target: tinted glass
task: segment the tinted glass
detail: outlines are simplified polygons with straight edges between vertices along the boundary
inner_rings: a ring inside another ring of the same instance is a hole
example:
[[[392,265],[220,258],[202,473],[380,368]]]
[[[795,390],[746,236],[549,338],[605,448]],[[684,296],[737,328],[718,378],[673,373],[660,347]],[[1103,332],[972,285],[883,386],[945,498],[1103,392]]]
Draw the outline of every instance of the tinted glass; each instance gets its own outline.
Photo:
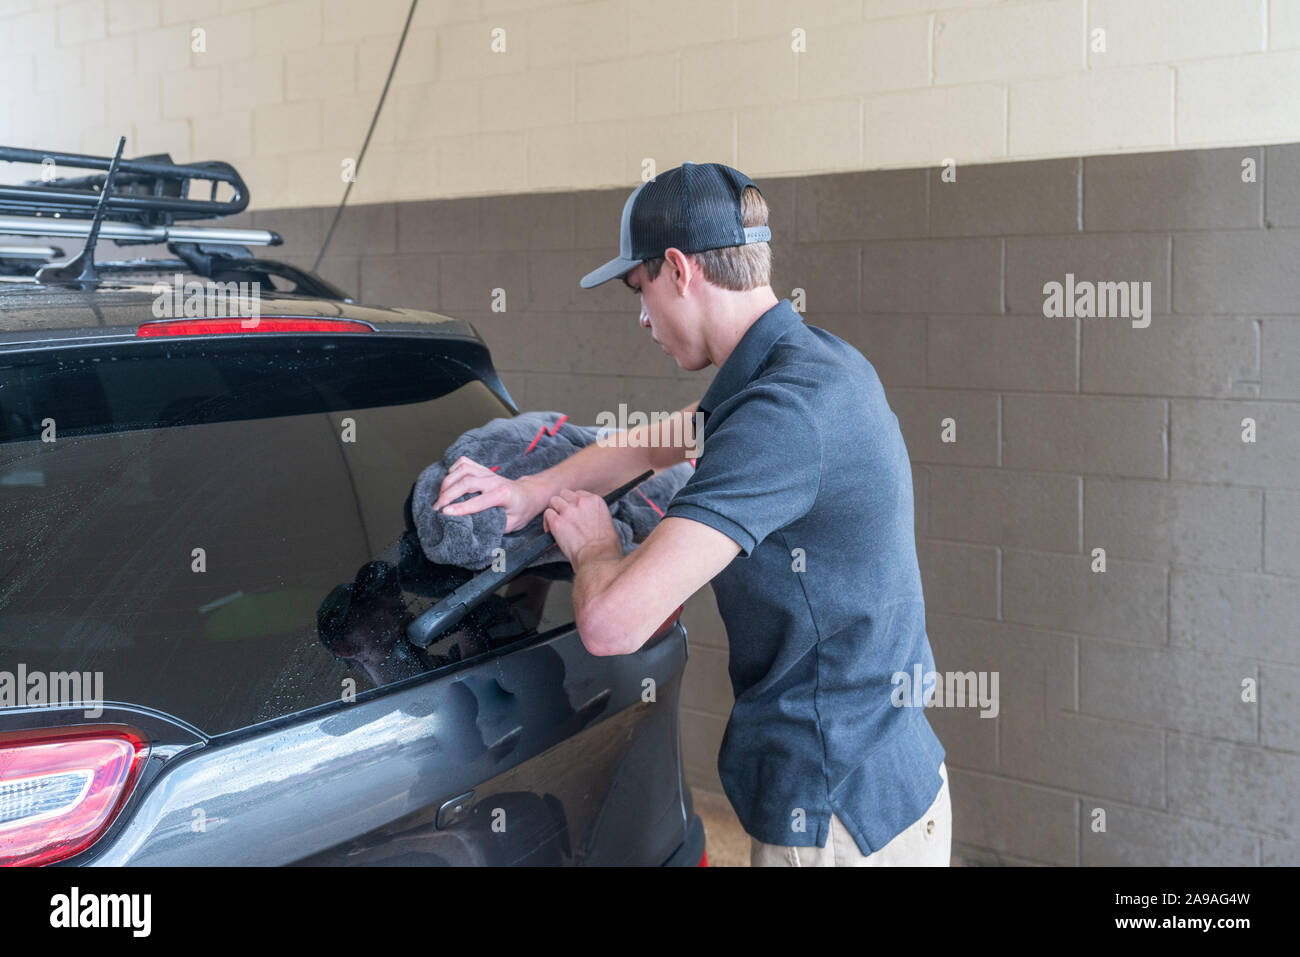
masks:
[[[427,562],[409,523],[409,494],[419,473],[465,431],[510,413],[466,368],[409,339],[387,345],[368,335],[269,346],[160,344],[39,359],[0,357],[0,670],[103,672],[103,698],[157,707],[213,735],[291,713],[481,654],[572,621],[567,565],[555,565],[506,586],[463,626],[423,653],[404,640],[404,624],[472,573]]]

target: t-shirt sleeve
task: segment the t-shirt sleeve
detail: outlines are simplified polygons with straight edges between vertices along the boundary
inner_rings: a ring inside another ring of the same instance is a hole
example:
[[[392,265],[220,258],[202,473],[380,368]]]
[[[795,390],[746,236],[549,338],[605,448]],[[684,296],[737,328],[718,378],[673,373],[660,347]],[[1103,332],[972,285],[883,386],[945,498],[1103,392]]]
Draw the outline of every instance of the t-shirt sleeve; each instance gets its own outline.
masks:
[[[739,545],[745,558],[766,536],[805,515],[815,502],[820,483],[822,452],[819,426],[805,402],[787,390],[773,386],[760,386],[745,390],[736,407],[704,438],[695,471],[670,502],[664,516],[693,519],[725,533]]]

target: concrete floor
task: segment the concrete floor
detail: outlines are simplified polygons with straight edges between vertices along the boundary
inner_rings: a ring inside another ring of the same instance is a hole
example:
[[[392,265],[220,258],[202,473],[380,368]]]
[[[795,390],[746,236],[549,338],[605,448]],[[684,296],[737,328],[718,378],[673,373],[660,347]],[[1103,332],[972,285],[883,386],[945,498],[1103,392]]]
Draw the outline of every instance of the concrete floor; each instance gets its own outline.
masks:
[[[695,811],[703,821],[706,837],[706,852],[710,867],[748,867],[750,863],[750,838],[743,829],[728,800],[724,794],[693,788],[692,793]]]

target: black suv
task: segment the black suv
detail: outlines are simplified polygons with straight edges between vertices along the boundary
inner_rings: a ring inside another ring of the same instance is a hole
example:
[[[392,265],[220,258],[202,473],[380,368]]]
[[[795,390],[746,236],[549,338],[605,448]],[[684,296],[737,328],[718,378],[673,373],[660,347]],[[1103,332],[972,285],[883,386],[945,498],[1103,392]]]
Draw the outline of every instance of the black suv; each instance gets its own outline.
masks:
[[[414,479],[463,432],[519,411],[494,370],[485,344],[468,323],[427,312],[360,305],[313,273],[251,255],[249,244],[278,245],[275,233],[177,225],[243,211],[248,189],[226,163],[174,164],[165,155],[124,161],[114,158],[0,148],[0,159],[98,171],[0,188],[0,234],[85,239],[87,248],[70,263],[52,263],[59,247],[0,247],[0,864],[289,864],[696,865],[704,862],[704,834],[681,769],[677,706],[688,641],[675,614],[635,656],[595,657],[586,652],[573,624],[571,568],[562,560],[528,568],[425,649],[406,639],[409,623],[476,573],[427,561],[415,533],[410,504]],[[259,283],[258,315],[164,314],[181,301],[179,277],[201,285]],[[97,234],[122,244],[166,242],[174,258],[95,262]],[[189,199],[191,181],[211,181],[211,200]]]

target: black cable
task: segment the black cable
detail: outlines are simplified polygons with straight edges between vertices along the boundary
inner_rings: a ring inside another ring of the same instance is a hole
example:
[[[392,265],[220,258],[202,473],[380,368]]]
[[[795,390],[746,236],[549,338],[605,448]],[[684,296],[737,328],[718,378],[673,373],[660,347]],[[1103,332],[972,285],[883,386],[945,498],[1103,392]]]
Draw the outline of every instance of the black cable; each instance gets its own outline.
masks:
[[[348,182],[339,205],[336,210],[329,229],[312,267],[313,272],[317,271],[334,233],[356,179],[360,172],[362,162],[378,120],[403,49],[418,0],[412,0],[411,4],[388,75],[372,118],[353,172],[353,177]]]

